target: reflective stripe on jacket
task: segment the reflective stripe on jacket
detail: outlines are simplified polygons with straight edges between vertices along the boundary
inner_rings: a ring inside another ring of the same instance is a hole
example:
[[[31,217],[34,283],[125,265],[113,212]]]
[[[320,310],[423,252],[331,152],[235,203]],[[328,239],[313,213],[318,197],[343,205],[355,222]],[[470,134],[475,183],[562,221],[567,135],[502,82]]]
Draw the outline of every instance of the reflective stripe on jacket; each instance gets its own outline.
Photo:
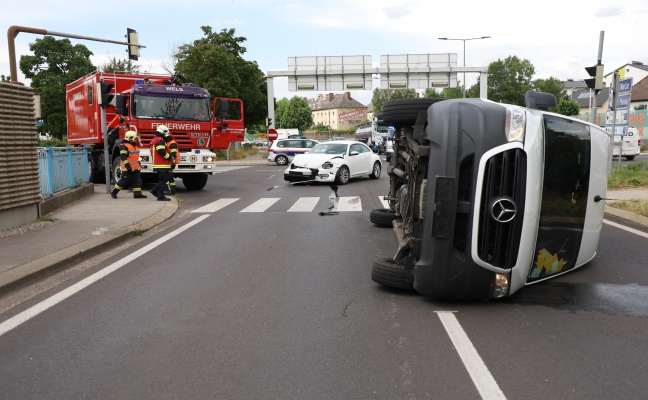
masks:
[[[129,164],[132,170],[140,170],[141,168],[139,160],[139,156],[140,152],[139,148],[135,146],[129,142],[122,142],[120,145],[120,166],[122,171],[127,171],[126,165]]]
[[[170,169],[173,162],[171,157],[166,149],[166,143],[162,137],[157,136],[151,143],[151,146],[150,150],[152,159],[152,163],[153,169],[158,169],[165,168]]]

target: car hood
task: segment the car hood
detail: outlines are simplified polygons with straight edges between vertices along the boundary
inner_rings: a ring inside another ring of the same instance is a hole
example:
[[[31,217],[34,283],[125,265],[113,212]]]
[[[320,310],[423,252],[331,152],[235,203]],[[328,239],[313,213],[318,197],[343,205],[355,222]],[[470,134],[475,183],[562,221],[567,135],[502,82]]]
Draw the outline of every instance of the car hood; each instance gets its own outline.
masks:
[[[297,167],[316,168],[321,167],[324,162],[331,160],[335,158],[339,159],[343,159],[343,155],[321,154],[304,154],[295,156],[293,161],[293,165]]]

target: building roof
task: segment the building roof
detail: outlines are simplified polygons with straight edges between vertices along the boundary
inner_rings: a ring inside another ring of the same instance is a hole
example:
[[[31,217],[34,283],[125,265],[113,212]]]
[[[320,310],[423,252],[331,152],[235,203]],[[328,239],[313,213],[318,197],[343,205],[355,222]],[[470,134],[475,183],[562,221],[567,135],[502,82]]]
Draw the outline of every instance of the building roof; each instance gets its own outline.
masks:
[[[610,72],[604,75],[606,77],[613,74],[615,70],[616,71],[627,66],[629,66],[646,71],[648,71],[648,66],[643,64],[642,62],[637,61],[633,61],[630,63],[625,64],[618,68],[614,69]]]
[[[561,81],[562,84],[564,89],[583,89],[587,88],[587,86],[583,80],[579,81],[576,81],[572,79],[568,79],[567,81]]]
[[[648,100],[648,76],[633,85],[631,95],[631,102],[646,101]]]
[[[312,110],[317,110],[336,109],[343,108],[366,109],[367,107],[350,96],[350,92],[345,92],[341,94],[327,93],[329,94],[319,94],[317,98],[313,99],[307,99],[307,101]]]
[[[570,99],[577,101],[581,108],[590,108],[590,89],[574,91]],[[611,91],[609,87],[604,87],[596,96],[596,107],[602,107],[608,102]]]

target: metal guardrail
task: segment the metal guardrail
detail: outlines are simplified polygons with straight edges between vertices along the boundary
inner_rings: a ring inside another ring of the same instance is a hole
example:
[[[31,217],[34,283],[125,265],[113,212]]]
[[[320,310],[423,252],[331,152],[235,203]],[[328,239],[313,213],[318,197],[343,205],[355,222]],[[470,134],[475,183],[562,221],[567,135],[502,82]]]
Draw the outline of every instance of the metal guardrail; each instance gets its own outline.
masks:
[[[86,147],[37,147],[37,157],[39,165],[40,188],[40,192],[43,197],[49,197],[60,191],[76,187],[89,181],[88,158],[88,151]]]

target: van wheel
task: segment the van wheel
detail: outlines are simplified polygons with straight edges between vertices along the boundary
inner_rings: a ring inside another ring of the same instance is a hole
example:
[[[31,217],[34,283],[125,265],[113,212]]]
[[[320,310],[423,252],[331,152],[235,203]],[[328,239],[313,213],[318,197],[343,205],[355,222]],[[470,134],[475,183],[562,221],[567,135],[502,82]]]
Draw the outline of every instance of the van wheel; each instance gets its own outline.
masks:
[[[624,156],[626,159],[627,160],[629,161],[634,160],[635,156]]]
[[[280,155],[275,158],[275,160],[276,164],[281,166],[289,164],[288,163],[288,159],[287,157],[283,155]]]
[[[411,271],[407,270],[401,265],[395,263],[393,259],[389,258],[381,258],[373,262],[371,277],[373,281],[387,287],[409,291],[414,291],[413,282],[413,274]]]
[[[383,105],[383,122],[387,124],[397,125],[414,125],[418,116],[419,112],[426,112],[431,105],[445,99],[429,98],[421,98],[417,99],[401,99],[386,101]]]
[[[369,215],[370,222],[378,226],[383,227],[393,227],[392,221],[396,220],[398,217],[394,211],[384,208],[380,209],[374,209],[370,211],[370,217]]]

